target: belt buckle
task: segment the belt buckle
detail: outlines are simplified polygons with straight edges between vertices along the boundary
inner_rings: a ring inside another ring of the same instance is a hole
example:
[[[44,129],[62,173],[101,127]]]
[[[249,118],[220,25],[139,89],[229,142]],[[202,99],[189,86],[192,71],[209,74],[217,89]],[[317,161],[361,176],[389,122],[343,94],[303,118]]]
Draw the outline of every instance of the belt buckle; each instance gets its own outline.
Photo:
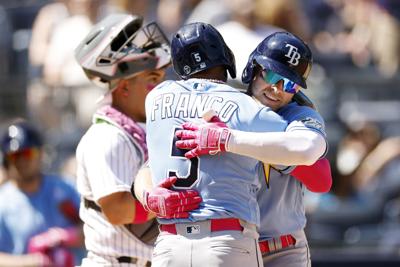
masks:
[[[186,233],[189,234],[200,234],[200,225],[190,225],[186,226]]]

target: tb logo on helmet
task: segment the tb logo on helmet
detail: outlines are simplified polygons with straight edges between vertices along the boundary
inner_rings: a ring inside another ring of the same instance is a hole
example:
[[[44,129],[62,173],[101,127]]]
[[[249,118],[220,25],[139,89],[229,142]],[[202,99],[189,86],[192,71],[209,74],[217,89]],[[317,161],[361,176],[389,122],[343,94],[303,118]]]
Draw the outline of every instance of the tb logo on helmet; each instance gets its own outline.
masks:
[[[284,55],[289,58],[291,59],[287,62],[295,66],[297,66],[299,64],[299,60],[301,56],[300,53],[296,52],[298,51],[297,47],[294,46],[290,44],[286,44],[285,47],[289,47],[289,50],[287,54]]]

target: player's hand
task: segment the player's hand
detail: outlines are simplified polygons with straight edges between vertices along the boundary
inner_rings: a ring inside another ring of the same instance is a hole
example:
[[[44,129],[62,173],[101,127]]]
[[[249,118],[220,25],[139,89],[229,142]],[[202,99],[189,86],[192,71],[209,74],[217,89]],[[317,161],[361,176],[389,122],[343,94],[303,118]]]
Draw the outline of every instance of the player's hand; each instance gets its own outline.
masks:
[[[46,231],[34,236],[29,240],[28,245],[28,253],[42,252],[42,253],[61,245],[70,246],[74,246],[79,243],[79,236],[76,229],[72,227],[68,228],[53,227]]]
[[[170,219],[173,218],[189,218],[189,211],[191,211],[198,208],[202,200],[198,192],[194,190],[174,191],[170,189],[177,179],[177,177],[169,177],[164,180],[156,187],[152,191],[148,192],[144,192],[144,205],[145,209],[153,212],[160,218]]]
[[[221,121],[218,116],[213,116],[208,123],[200,124],[196,124],[187,122],[182,125],[183,129],[176,132],[176,136],[181,139],[175,142],[176,147],[182,149],[191,149],[186,154],[185,152],[185,157],[189,159],[195,157],[203,155],[214,155],[220,152],[226,152],[226,144],[228,143],[231,133],[226,124]]]

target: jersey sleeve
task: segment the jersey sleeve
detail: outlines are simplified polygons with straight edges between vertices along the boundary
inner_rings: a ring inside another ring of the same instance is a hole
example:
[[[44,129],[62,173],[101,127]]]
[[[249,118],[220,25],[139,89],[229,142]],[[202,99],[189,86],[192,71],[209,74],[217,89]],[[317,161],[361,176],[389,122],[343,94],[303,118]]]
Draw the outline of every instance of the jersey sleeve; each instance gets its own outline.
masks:
[[[234,116],[234,120],[228,122],[229,127],[235,129],[248,132],[284,132],[288,125],[285,119],[281,116],[268,107],[260,106],[248,106],[247,109],[244,109],[239,112],[236,112],[236,116]],[[252,110],[250,109],[256,109],[257,111]],[[241,106],[246,106],[245,104]]]
[[[324,121],[322,117],[318,112],[311,108],[306,106],[300,106],[296,103],[291,103],[284,107],[285,108],[280,109],[278,113],[288,122],[288,126],[285,131],[306,130],[312,130],[317,132],[321,134],[326,139],[325,125]]]
[[[129,191],[134,178],[138,170],[138,166],[140,163],[140,156],[135,148],[123,132],[114,126],[105,123],[97,125],[99,135],[92,135],[93,138],[86,147],[86,151],[83,152],[83,158],[85,169],[95,202],[101,198],[116,192]]]
[[[279,110],[278,114],[279,114],[287,121],[288,125],[286,129],[286,132],[296,131],[300,130],[304,130],[313,131],[319,133],[324,139],[326,143],[326,149],[324,153],[321,158],[327,155],[328,149],[328,144],[327,137],[325,129],[325,123],[322,117],[318,112],[311,108],[307,106],[301,106],[294,102],[289,104],[283,108]]]

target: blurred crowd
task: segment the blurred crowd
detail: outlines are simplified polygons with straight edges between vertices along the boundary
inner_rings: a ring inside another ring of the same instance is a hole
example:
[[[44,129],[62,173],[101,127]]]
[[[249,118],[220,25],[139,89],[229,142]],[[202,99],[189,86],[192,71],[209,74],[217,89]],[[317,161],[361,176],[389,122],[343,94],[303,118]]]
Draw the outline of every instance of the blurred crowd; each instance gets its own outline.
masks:
[[[366,246],[376,246],[380,251],[400,253],[400,117],[399,113],[400,99],[400,1],[396,0],[171,0],[62,0],[55,1],[35,0],[0,1],[0,122],[2,130],[11,120],[18,116],[26,118],[40,130],[45,138],[43,164],[46,171],[59,173],[73,184],[75,173],[74,155],[77,142],[90,124],[91,116],[98,106],[91,104],[105,92],[90,83],[74,59],[74,49],[95,23],[112,12],[126,12],[142,15],[146,21],[156,20],[168,34],[168,39],[184,23],[197,21],[208,22],[217,27],[236,56],[238,74],[242,72],[248,56],[255,46],[269,34],[280,29],[289,31],[299,36],[309,44],[314,53],[314,65],[309,79],[311,84],[305,92],[311,98],[326,121],[330,149],[328,154],[332,167],[334,182],[331,192],[319,196],[307,193],[307,202],[309,221],[307,230],[311,247]],[[235,87],[242,87],[239,79],[230,81]],[[170,69],[167,78],[176,78]],[[0,181],[7,176],[0,173]]]

